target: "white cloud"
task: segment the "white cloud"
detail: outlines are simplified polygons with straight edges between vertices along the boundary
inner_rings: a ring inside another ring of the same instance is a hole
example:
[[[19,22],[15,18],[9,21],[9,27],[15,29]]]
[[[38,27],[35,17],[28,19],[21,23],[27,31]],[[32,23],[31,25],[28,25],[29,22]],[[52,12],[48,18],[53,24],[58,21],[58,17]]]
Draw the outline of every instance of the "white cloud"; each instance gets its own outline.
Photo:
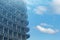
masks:
[[[53,8],[53,12],[57,14],[60,14],[60,0],[52,0],[52,3],[51,4]]]
[[[27,10],[30,10],[32,8],[28,6],[27,5]]]
[[[53,8],[53,12],[57,14],[60,14],[60,6],[56,6]]]
[[[28,0],[24,0],[25,3],[29,5],[33,5],[33,3]]]
[[[41,26],[38,25],[36,28],[41,32],[50,34],[54,34],[58,32],[59,32],[59,30],[55,30],[51,28],[45,28]]]
[[[52,8],[52,12],[56,14],[60,14],[60,0],[52,0],[52,2],[50,2],[46,3],[50,5],[51,3]],[[47,7],[43,6],[39,6],[33,10],[37,13],[35,14],[40,14],[40,15],[45,13],[47,11]],[[39,1],[40,0],[25,0],[23,1],[28,4],[26,5],[29,6],[30,5],[31,6],[39,4]],[[27,7],[29,11],[30,7],[29,7]],[[40,3],[42,2],[41,0]],[[36,3],[37,1],[38,3]]]
[[[33,10],[37,13],[35,14],[40,14],[40,15],[47,11],[47,7],[43,6],[39,6],[35,9]]]
[[[52,0],[53,4],[58,5],[60,5],[60,0]]]
[[[54,26],[46,23],[42,23],[39,25],[44,26],[52,27]]]

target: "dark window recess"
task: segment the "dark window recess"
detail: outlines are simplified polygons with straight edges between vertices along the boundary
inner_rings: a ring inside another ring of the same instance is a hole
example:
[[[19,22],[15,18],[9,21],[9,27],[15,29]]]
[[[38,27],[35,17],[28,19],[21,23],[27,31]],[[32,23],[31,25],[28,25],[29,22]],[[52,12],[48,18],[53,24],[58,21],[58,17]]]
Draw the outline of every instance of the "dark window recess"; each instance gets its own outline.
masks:
[[[4,28],[4,33],[7,34],[8,32],[8,28]]]
[[[24,22],[22,19],[21,21],[22,25]]]
[[[17,32],[14,32],[14,37],[17,37]]]
[[[6,37],[4,37],[4,40],[8,40],[8,38]]]
[[[3,14],[5,17],[7,13],[7,12],[4,8],[2,15]]]
[[[29,22],[25,20],[21,20],[21,23],[26,26],[30,23]]]
[[[0,11],[1,15],[3,13],[3,9],[0,4]]]
[[[9,30],[9,35],[12,36],[12,30]]]
[[[12,20],[15,21],[15,16],[12,16]]]
[[[22,13],[21,12],[21,16],[24,16],[26,14]]]
[[[22,39],[25,40],[25,35],[24,36],[23,34]]]
[[[9,25],[11,29],[12,27],[12,22],[10,21],[8,21],[8,27]]]
[[[8,18],[11,18],[11,15],[13,14],[9,13],[7,15]]]
[[[30,23],[27,21],[24,22],[26,26]]]
[[[17,10],[15,14],[16,16],[20,14],[20,11]]]
[[[2,22],[2,18],[3,18],[0,14],[0,22]]]
[[[12,40],[19,40],[16,38],[14,39]]]
[[[22,20],[18,17],[17,20],[18,21]]]
[[[0,25],[0,33],[3,33],[3,27],[4,26]]]
[[[4,17],[3,22],[6,26],[7,24],[7,19],[5,18]]]
[[[8,39],[11,40],[13,39]]]
[[[21,27],[19,26],[17,26],[17,31],[20,32],[21,30],[20,31]]]
[[[25,33],[25,29],[23,28],[21,28],[23,35]]]
[[[16,24],[13,24],[13,29],[16,30]]]
[[[18,38],[21,38],[21,34],[19,32],[18,34]]]
[[[3,40],[3,36],[0,35],[0,40]]]

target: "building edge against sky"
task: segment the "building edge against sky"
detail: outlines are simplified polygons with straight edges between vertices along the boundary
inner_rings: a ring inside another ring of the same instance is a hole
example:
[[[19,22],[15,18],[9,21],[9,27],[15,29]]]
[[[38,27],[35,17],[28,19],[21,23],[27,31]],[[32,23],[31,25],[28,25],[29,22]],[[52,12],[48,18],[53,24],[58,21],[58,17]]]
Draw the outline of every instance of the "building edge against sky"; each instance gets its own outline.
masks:
[[[0,40],[25,40],[31,36],[28,34],[27,34],[29,30],[28,26],[27,28],[28,23],[29,23],[27,19],[28,18],[27,15],[26,11],[27,13],[27,11],[25,3],[21,0],[0,0]]]

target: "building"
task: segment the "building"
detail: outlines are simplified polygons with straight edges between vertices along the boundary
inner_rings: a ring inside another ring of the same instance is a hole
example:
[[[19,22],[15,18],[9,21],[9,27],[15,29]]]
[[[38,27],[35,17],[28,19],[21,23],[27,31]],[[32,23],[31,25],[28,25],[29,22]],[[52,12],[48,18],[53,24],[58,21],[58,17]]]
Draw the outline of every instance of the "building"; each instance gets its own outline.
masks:
[[[26,7],[25,3],[21,0],[0,0],[0,40],[25,40],[29,38],[30,37],[29,34],[27,34],[29,30],[28,26],[27,28],[28,23],[29,23],[27,19],[28,17],[26,13],[27,10]]]

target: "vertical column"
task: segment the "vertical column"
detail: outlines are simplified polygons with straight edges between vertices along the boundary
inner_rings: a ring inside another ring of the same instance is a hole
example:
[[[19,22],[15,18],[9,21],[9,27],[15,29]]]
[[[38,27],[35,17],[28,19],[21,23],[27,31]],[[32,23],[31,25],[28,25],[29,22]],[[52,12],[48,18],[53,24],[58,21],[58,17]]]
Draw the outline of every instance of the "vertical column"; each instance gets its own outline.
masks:
[[[3,28],[3,40],[4,40],[4,26]]]
[[[22,40],[22,34],[21,36],[21,40]]]
[[[3,40],[4,40],[4,26],[3,28]],[[3,17],[2,20],[3,22]]]
[[[12,37],[14,37],[13,33],[13,29],[12,32]],[[13,22],[12,24],[12,30],[13,28]]]
[[[8,38],[7,36],[8,39],[6,40],[9,40],[9,27],[8,30]],[[7,24],[8,26],[8,22],[7,20]]]
[[[13,29],[12,31],[12,38],[13,36]],[[12,30],[13,28],[13,22],[12,24]]]
[[[25,35],[25,40],[26,40],[26,36]]]
[[[14,40],[14,33],[12,31],[12,35],[13,39]]]
[[[8,34],[7,40],[9,40],[9,29],[8,27],[7,36]],[[7,27],[8,25],[8,20],[7,22]],[[7,14],[6,15],[7,17]]]
[[[24,28],[25,36],[24,35],[25,40],[26,40],[26,32]]]
[[[20,27],[21,39],[22,40],[22,31],[21,27]]]
[[[8,40],[9,40],[9,28],[8,30]]]
[[[17,33],[17,40],[18,40],[18,31]],[[16,31],[17,29],[17,24],[16,26]]]

